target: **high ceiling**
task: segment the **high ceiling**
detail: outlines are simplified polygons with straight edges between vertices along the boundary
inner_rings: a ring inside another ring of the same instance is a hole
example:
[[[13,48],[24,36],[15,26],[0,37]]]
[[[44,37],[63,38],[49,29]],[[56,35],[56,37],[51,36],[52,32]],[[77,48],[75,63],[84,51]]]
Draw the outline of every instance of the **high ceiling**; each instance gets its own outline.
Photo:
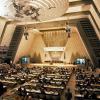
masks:
[[[12,19],[20,20],[29,21],[29,20],[34,21],[43,21],[59,17],[63,15],[66,11],[68,7],[69,3],[68,4],[68,0],[0,0],[0,16],[1,16]]]

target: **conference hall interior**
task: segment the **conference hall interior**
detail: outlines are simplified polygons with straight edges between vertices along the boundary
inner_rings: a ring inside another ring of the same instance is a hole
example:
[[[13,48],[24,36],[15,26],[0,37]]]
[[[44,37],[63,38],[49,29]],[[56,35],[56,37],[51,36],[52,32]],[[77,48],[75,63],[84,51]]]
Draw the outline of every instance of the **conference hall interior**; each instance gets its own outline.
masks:
[[[0,0],[0,100],[100,100],[100,0]]]

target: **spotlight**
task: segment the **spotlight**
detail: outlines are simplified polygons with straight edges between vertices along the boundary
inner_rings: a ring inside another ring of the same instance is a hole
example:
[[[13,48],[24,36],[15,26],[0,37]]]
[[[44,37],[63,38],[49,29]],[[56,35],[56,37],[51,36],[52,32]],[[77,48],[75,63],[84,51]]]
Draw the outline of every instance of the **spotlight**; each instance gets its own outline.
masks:
[[[69,25],[67,21],[66,23],[66,29],[65,29],[68,35],[68,38],[70,38],[71,31],[71,27]]]

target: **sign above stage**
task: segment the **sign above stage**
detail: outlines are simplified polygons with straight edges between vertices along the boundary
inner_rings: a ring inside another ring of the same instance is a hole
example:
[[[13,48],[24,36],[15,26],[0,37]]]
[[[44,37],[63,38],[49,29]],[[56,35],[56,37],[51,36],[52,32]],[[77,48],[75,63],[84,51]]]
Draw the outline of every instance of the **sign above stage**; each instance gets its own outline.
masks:
[[[48,52],[52,51],[50,52],[54,51],[52,52],[56,51],[54,52],[59,51],[64,51],[65,49],[65,47],[46,47],[45,46],[44,51],[50,51]]]

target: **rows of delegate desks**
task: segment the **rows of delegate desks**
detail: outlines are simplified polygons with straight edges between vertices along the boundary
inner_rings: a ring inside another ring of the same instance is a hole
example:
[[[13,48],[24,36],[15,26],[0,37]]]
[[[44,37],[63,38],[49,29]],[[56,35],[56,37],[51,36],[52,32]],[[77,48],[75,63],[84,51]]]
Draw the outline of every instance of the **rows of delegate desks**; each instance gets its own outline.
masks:
[[[100,74],[98,74],[95,72],[90,72],[86,71],[88,72],[84,71],[80,70],[82,71],[77,71],[76,74],[76,81],[75,96],[76,100],[85,100],[83,99],[90,100],[100,100]],[[84,95],[86,94],[87,91],[88,93],[88,95]]]
[[[0,77],[0,81],[4,84],[4,86],[8,88],[6,89],[13,88],[14,93],[15,93],[20,96],[22,97],[29,96],[30,96],[31,94],[32,98],[37,98],[47,100],[60,100],[61,95],[66,87],[66,86],[71,75],[71,69],[64,68],[60,68],[56,67],[57,68],[45,67],[47,68],[43,67],[34,67],[30,69],[24,68],[20,70],[15,71],[15,69],[12,75],[12,72],[9,76],[9,74],[6,74],[5,76],[1,75],[4,73],[0,73],[0,75],[1,77],[3,76],[3,78],[1,78]],[[8,73],[10,71],[9,69]]]

